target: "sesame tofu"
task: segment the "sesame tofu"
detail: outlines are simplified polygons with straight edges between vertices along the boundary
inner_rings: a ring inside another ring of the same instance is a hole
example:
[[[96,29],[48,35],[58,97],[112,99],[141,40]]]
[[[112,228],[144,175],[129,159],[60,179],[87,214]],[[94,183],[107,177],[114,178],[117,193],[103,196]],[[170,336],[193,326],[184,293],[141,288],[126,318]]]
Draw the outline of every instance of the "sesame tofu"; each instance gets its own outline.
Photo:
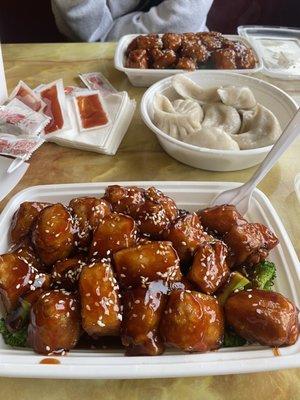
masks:
[[[166,295],[159,290],[156,290],[155,282],[153,282],[148,288],[138,287],[134,289],[126,291],[123,297],[123,307],[124,305],[123,319],[121,327],[121,333],[122,343],[126,348],[126,355],[158,355],[162,353],[164,349],[158,330],[160,320],[166,301]]]
[[[81,273],[79,281],[79,286],[81,301],[81,306],[82,324],[83,328],[89,335],[98,336],[113,336],[118,335],[122,318],[120,303],[119,287],[113,273],[111,265],[106,261],[92,263],[84,267]]]
[[[78,300],[75,294],[68,292],[63,289],[46,291],[42,294],[32,306],[30,316],[30,323],[28,329],[28,341],[30,345],[37,353],[44,354],[54,353],[63,354],[68,350],[74,348],[77,343],[81,333],[80,324],[80,309]]]
[[[137,240],[136,222],[129,216],[115,213],[111,213],[102,219],[94,233],[90,250],[90,257],[99,259],[108,257],[112,254],[119,250],[135,245]]]
[[[160,333],[165,344],[179,349],[184,351],[191,352],[195,351],[200,352],[204,352],[216,349],[220,347],[222,343],[224,331],[224,323],[223,312],[217,301],[214,297],[193,291],[183,291],[175,290],[170,293],[167,304],[161,319],[160,328]]]
[[[115,268],[120,285],[127,288],[144,285],[152,281],[161,280],[165,282],[180,281],[182,276],[180,271],[178,255],[170,242],[163,241],[139,245],[126,249],[121,250],[113,255],[113,259]]]

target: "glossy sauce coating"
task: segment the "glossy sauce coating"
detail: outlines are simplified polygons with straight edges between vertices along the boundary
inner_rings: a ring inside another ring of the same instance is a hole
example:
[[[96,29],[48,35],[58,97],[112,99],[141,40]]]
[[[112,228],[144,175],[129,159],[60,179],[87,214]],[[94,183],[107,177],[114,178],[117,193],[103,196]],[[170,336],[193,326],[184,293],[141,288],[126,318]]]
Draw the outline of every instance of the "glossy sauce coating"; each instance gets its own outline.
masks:
[[[162,41],[164,49],[171,49],[169,50],[177,51],[180,47],[182,43],[182,37],[180,34],[172,33],[165,33],[162,37]]]
[[[128,248],[115,253],[113,257],[115,269],[119,282],[122,287],[130,288],[136,286],[145,285],[149,283],[160,279],[166,282],[176,281],[180,281],[181,275],[178,256],[175,250],[169,242],[160,241]]]
[[[30,317],[30,323],[28,329],[28,342],[37,353],[44,354],[49,354],[53,352],[62,353],[75,347],[80,335],[80,310],[77,296],[62,289],[48,291],[42,294],[32,307]]]
[[[94,230],[98,227],[100,220],[102,219],[111,212],[111,208],[109,203],[103,199],[98,199],[94,197],[83,197],[77,198],[71,200],[69,204],[69,208],[73,217],[74,238],[74,242],[75,246],[81,250],[87,250],[89,246],[92,239],[92,235]]]
[[[163,312],[166,301],[166,295],[156,289],[154,281],[154,285],[150,285],[148,288],[138,287],[134,289],[126,291],[123,297],[123,304],[124,308],[123,313],[123,319],[121,327],[121,335],[123,345],[126,346],[126,355],[158,355],[162,353],[164,349],[158,330],[160,319]]]
[[[50,203],[34,202],[24,202],[20,204],[18,209],[15,213],[12,220],[10,233],[11,237],[12,243],[19,243],[23,239],[29,234],[33,224],[38,215],[41,210],[50,205]]]
[[[74,246],[74,237],[71,217],[68,211],[63,205],[58,203],[47,207],[40,212],[38,216],[32,232],[32,241],[37,252],[40,258],[45,265],[49,266],[61,259],[68,257],[72,251]]]
[[[130,247],[136,244],[137,230],[135,221],[129,216],[115,213],[111,213],[102,219],[94,233],[90,250],[90,258],[101,258],[109,256],[124,248]]]
[[[197,213],[200,218],[202,224],[205,229],[212,234],[216,235],[221,237],[231,230],[233,226],[245,224],[248,222],[241,216],[233,205],[222,205],[220,206],[216,206],[197,211]]]
[[[167,304],[160,323],[160,332],[165,343],[170,346],[179,348],[184,351],[194,351],[203,352],[219,348],[223,340],[224,328],[223,313],[216,299],[213,297],[194,291],[177,291],[170,292]]]
[[[32,285],[33,285],[37,271],[25,260],[20,259],[14,252],[10,254],[4,254],[0,256],[0,294],[5,308],[7,312],[13,310],[17,305],[19,297],[29,291],[31,286],[35,289]]]
[[[86,259],[83,255],[79,255],[75,257],[63,260],[59,260],[55,263],[53,267],[52,272],[53,285],[56,287],[60,287],[64,288],[68,290],[73,290],[77,288],[80,274],[83,268],[87,263]]]
[[[178,214],[178,210],[174,201],[169,197],[165,195],[160,191],[153,187],[149,187],[145,192],[145,202],[140,206],[137,218],[138,225],[140,232],[145,233],[154,238],[160,238],[164,230],[168,227],[170,223],[177,218]]]
[[[139,210],[141,206],[145,201],[145,189],[139,188],[134,186],[128,187],[122,187],[118,185],[112,185],[107,187],[104,195],[104,199],[108,201],[111,205],[114,212],[129,215],[133,218],[137,217]]]
[[[52,119],[50,121],[45,128],[45,133],[48,134],[57,130],[62,129],[64,122],[61,106],[58,97],[57,87],[55,84],[51,87],[41,91],[41,96],[42,100],[46,103],[46,107],[44,113]]]
[[[260,224],[247,223],[239,226],[233,226],[231,230],[222,238],[229,248],[230,252],[230,262],[231,266],[249,265],[250,266],[254,265],[266,259],[270,250],[278,244],[278,240],[272,232],[264,226]]]
[[[119,287],[114,275],[111,265],[107,262],[94,262],[84,267],[80,276],[79,283],[81,302],[82,328],[90,335],[98,336],[113,335],[118,335],[122,318],[120,303]]]
[[[263,345],[279,347],[286,345],[291,345],[295,343],[299,334],[299,328],[298,311],[294,304],[282,295],[275,292],[254,289],[250,291],[243,291],[235,293],[230,297],[225,304],[225,315],[227,323],[241,336],[250,341],[256,341]]]
[[[199,246],[205,239],[205,235],[207,236],[203,231],[199,218],[195,213],[192,214],[188,214],[181,216],[170,224],[169,228],[165,231],[163,236],[165,240],[168,240],[172,242],[173,246],[177,252],[180,259],[181,263],[190,263],[196,250]]]
[[[188,273],[187,278],[195,284],[199,288],[201,292],[208,294],[212,294],[225,283],[229,275],[230,271],[227,264],[226,259],[228,251],[226,245],[220,241],[216,241],[214,242],[201,244],[197,250],[191,267]]]
[[[82,95],[76,96],[76,100],[79,112],[82,127],[86,129],[93,128],[104,125],[108,124],[108,117],[99,98],[99,94],[90,94],[88,95]]]

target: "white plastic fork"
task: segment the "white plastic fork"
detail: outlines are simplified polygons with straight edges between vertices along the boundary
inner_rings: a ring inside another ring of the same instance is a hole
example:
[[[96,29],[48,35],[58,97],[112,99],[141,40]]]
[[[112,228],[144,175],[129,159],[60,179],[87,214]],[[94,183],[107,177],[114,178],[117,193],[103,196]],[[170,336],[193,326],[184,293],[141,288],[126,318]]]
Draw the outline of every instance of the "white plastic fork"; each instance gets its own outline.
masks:
[[[280,157],[287,149],[300,133],[300,108],[298,110],[292,119],[260,166],[249,180],[244,184],[236,188],[222,192],[215,197],[211,203],[211,206],[226,204],[230,204],[235,205],[238,211],[243,215],[247,212],[254,189],[270,170]]]

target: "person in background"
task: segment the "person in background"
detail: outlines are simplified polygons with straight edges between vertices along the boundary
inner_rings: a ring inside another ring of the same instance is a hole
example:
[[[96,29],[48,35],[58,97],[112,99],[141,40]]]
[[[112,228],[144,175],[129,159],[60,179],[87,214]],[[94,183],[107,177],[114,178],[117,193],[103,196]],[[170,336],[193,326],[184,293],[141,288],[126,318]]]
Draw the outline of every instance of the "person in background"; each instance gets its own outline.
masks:
[[[61,33],[72,40],[91,42],[100,41],[110,41],[117,40],[122,36],[126,34],[137,33],[151,33],[176,32],[178,33],[189,32],[207,31],[206,24],[207,15],[214,0],[98,0],[51,0],[52,4],[52,8],[55,18],[57,26]]]

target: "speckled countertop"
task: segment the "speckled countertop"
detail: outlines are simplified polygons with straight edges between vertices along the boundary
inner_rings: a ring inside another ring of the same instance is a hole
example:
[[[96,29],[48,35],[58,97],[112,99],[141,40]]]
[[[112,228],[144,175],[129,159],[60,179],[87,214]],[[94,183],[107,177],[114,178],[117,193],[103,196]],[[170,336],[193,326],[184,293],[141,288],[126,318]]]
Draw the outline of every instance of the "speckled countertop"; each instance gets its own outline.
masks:
[[[92,398],[97,399],[113,399],[131,400],[143,398],[143,400],[158,399],[244,400],[249,399],[300,400],[300,370],[294,369],[268,373],[172,379],[136,380],[98,380],[82,381],[0,378],[0,398],[7,400],[50,400],[55,399],[72,400]],[[26,174],[17,186],[0,205],[1,210],[10,197],[22,189],[34,185],[60,183],[135,180],[230,181],[246,181],[252,174],[255,168],[234,172],[207,172],[183,165],[170,157],[163,151],[154,135],[142,122],[137,108],[133,120],[116,156],[112,157],[84,151],[60,147],[54,144],[45,144],[35,152],[30,161],[30,166]],[[79,72],[100,71],[110,80],[117,89],[126,91],[139,102],[144,90],[130,85],[125,75],[113,69],[113,59],[115,43],[71,44],[35,44],[3,45],[3,52],[8,88],[12,89],[20,79],[33,86],[59,78],[63,78],[65,85],[79,84],[77,76]],[[300,170],[300,141],[299,138],[282,157],[260,185],[259,188],[267,194],[284,223],[299,257],[300,253],[300,206],[294,188],[294,177]],[[289,94],[300,100],[300,83],[288,84]]]

